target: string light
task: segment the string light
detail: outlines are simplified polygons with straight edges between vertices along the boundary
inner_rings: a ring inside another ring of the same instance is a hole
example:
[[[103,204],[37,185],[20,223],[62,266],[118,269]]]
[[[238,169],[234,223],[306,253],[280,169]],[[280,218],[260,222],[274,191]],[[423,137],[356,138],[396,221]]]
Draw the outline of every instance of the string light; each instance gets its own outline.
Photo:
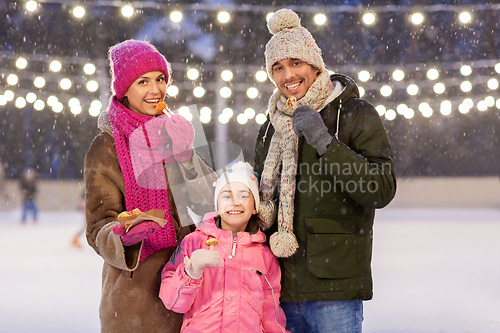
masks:
[[[403,115],[406,119],[412,119],[414,117],[415,113],[413,109],[409,108],[408,107]]]
[[[411,84],[409,85],[408,85],[407,89],[407,93],[412,96],[417,95],[419,91],[419,87],[415,84]]]
[[[167,89],[167,95],[171,97],[176,97],[178,95],[179,91],[178,87],[174,85],[170,85]]]
[[[96,66],[94,64],[88,63],[84,65],[83,69],[85,74],[89,75],[93,75],[96,71]]]
[[[396,112],[392,109],[388,109],[385,113],[385,118],[390,121],[394,120],[396,117]]]
[[[315,24],[321,26],[325,24],[327,20],[327,19],[326,15],[322,14],[317,14],[314,16],[314,20]]]
[[[385,97],[387,97],[391,95],[392,93],[392,89],[391,87],[387,85],[383,85],[380,90],[381,95]]]
[[[427,71],[427,75],[428,79],[432,80],[436,80],[439,76],[439,71],[437,69],[433,68]]]
[[[399,104],[396,109],[397,113],[401,115],[404,115],[408,108],[408,106],[406,104],[402,103],[403,104]]]
[[[73,15],[77,18],[83,18],[85,15],[85,9],[81,6],[76,6],[73,10]]]
[[[133,7],[129,5],[126,5],[122,7],[121,12],[124,17],[128,18],[132,17],[134,13],[134,9]]]
[[[411,22],[415,25],[419,25],[423,23],[424,19],[424,16],[420,13],[417,12],[417,13],[412,14],[410,17]]]
[[[219,21],[219,22],[224,24],[228,22],[229,22],[230,18],[230,14],[229,13],[225,11],[222,11],[218,13],[217,17]]]
[[[472,70],[471,66],[467,65],[463,65],[460,69],[460,73],[464,76],[469,76],[472,72]]]
[[[15,96],[14,92],[10,91],[12,90],[7,90],[4,92],[4,96],[8,102],[12,101],[13,100]]]
[[[187,77],[191,80],[196,80],[199,76],[199,71],[196,69],[192,68],[187,71]]]
[[[497,79],[493,78],[489,80],[488,79],[487,85],[490,90],[495,90],[499,87],[499,83]]]
[[[211,120],[211,116],[212,112],[210,108],[205,106],[200,109],[200,121],[205,124],[209,123]]]
[[[24,69],[26,68],[28,63],[26,59],[22,57],[21,57],[16,60],[16,67],[20,69]]]
[[[362,97],[365,95],[365,89],[362,87],[358,86],[359,96]]]
[[[59,79],[60,88],[62,89],[69,90],[73,85],[84,84],[90,92],[94,92],[98,90],[99,84],[97,80],[91,80],[83,83],[71,82],[74,77],[73,75],[71,80],[68,76],[67,78]],[[358,72],[358,78],[362,81],[375,74],[386,70],[390,68],[389,64],[377,67],[376,73],[371,73],[365,70]],[[442,81],[431,86],[436,94],[443,94],[447,91],[445,85],[455,81],[455,79],[452,80],[448,79],[448,83]],[[408,68],[413,66],[407,66],[403,69],[392,70],[392,78],[395,80],[404,80],[403,75],[406,76],[405,72],[409,72]],[[94,75],[97,71],[97,67],[90,62],[82,63],[83,72],[87,75]],[[483,85],[492,90],[498,89],[499,86],[498,79],[495,78],[483,79]],[[472,84],[479,84],[476,78],[472,80],[467,80],[460,84],[460,89],[463,89],[464,92],[468,92],[472,91]],[[33,81],[34,86],[39,89],[46,87],[46,81],[44,77],[37,75]],[[386,97],[391,95],[393,89],[400,89],[401,86],[392,87],[388,85],[384,85],[380,91],[380,94]],[[480,62],[475,61],[475,67],[484,67],[489,66],[495,69],[495,71],[500,68],[500,63],[493,60],[488,61],[489,65],[484,65]],[[51,60],[49,57],[46,61],[50,64],[51,70],[61,70],[63,66],[62,62],[58,60]],[[245,88],[249,98],[255,99],[259,97],[260,93],[256,87]],[[14,86],[20,83],[20,77],[11,72],[11,76],[7,75],[6,80],[9,83]],[[439,77],[439,70],[436,68],[431,68],[426,73],[427,78],[430,80]],[[469,65],[462,65],[458,67],[460,71],[460,75],[468,74],[468,76],[472,75],[472,67]],[[409,95],[413,94],[417,94],[420,90],[416,83],[412,83],[406,88]],[[262,70],[254,70],[255,80],[259,79],[261,81],[265,78],[267,81],[267,73]],[[170,97],[174,97],[180,93],[180,89],[175,86],[170,86],[167,93]],[[451,69],[452,70],[457,67],[457,63],[442,63],[443,69],[449,74]],[[203,97],[206,93],[206,88],[196,87],[192,90],[194,95]],[[439,105],[440,101],[433,101],[433,104],[437,104],[438,109],[442,115],[448,115],[452,113],[449,109],[440,107]],[[28,63],[28,57],[15,55],[17,56],[12,56],[20,66],[15,66],[22,68],[23,58]],[[232,89],[228,87],[224,87],[221,94],[228,98],[232,96]],[[484,109],[484,105],[488,106],[488,108],[492,106],[491,98],[485,100],[479,106]],[[29,103],[33,104],[40,99],[28,98],[28,94],[24,99]],[[365,87],[358,86],[361,98],[366,94]],[[457,102],[455,108],[465,112],[466,107]],[[190,78],[199,78],[200,74],[200,70],[193,68],[195,75]],[[410,120],[411,112],[405,112],[400,114]],[[227,71],[225,74],[230,74],[225,78],[228,79],[231,75],[233,71],[225,70],[220,72],[222,77],[222,72]],[[65,61],[65,66],[72,69],[77,68]],[[467,107],[469,113],[471,108],[477,108],[477,102],[471,107]],[[367,87],[371,90],[376,86],[375,81],[373,84]],[[264,91],[270,91],[271,87],[272,87],[269,82],[269,87],[264,88]],[[55,105],[55,112],[61,109],[60,105]],[[433,113],[424,111],[422,114],[428,116]],[[9,103],[3,94],[2,101]],[[183,90],[186,90],[187,87],[181,84]],[[253,118],[245,114],[248,120]],[[248,71],[252,69],[243,69],[243,72]],[[417,63],[415,67],[417,71],[419,66]],[[16,89],[20,89],[23,91],[22,87],[16,87]],[[81,112],[73,112],[76,110],[72,110],[73,113],[78,114]],[[242,87],[238,87],[238,91],[241,91]],[[28,90],[22,93],[27,94]],[[49,78],[51,82],[55,80]],[[242,83],[237,83],[236,87]],[[204,117],[206,121],[209,117]],[[263,96],[267,101],[265,94]],[[450,92],[454,91],[452,88]],[[201,91],[204,92],[202,96]],[[68,74],[72,75],[69,71]],[[365,74],[366,78],[363,77]],[[237,69],[238,71],[242,69]]]
[[[261,70],[260,70],[256,72],[255,77],[258,82],[263,82],[267,80],[267,73],[265,71]]]
[[[405,75],[405,74],[402,70],[398,69],[394,71],[392,75],[393,79],[397,81],[402,81],[404,79]]]
[[[488,108],[488,107],[484,101],[479,101],[476,106],[477,109],[482,112],[486,111]]]
[[[47,105],[51,106],[52,108],[57,102],[58,104],[58,98],[55,96],[52,95],[47,98]]]
[[[231,89],[228,87],[222,87],[220,90],[220,96],[226,99],[230,97],[232,93]]]
[[[72,84],[71,80],[67,78],[62,78],[59,84],[59,85],[61,89],[66,90],[70,89],[72,85]]]
[[[384,116],[385,112],[386,114],[386,110],[385,106],[381,105],[377,105],[375,108],[380,116]]]
[[[189,121],[192,121],[193,117],[193,116],[189,107],[185,106],[183,106],[179,109],[178,113]]]
[[[463,81],[460,86],[460,87],[463,92],[470,92],[472,89],[472,85],[470,81]]]
[[[26,7],[25,7],[27,11],[33,12],[37,9],[38,5],[36,1],[31,0],[26,3]]]
[[[469,12],[465,11],[461,13],[460,12],[459,18],[460,22],[464,23],[462,24],[467,24],[471,22],[472,18],[471,14]]]
[[[231,80],[232,80],[233,76],[233,75],[232,71],[229,70],[225,70],[221,72],[221,76],[222,80],[223,80],[227,82]]]
[[[64,107],[62,103],[58,102],[56,103],[52,106],[52,108],[53,112],[57,113],[61,113],[64,109]]]
[[[370,12],[363,14],[362,19],[363,23],[367,25],[371,25],[375,23],[375,14],[374,14]]]
[[[99,86],[96,80],[91,80],[87,82],[86,87],[89,92],[94,92],[98,90]]]
[[[102,104],[101,101],[97,100],[93,100],[91,103],[88,111],[91,116],[93,117],[97,117],[100,113],[102,108]]]
[[[452,103],[448,100],[444,100],[446,101],[441,102],[440,107],[440,113],[446,116],[450,115],[452,111]]]
[[[359,72],[358,75],[359,80],[363,82],[367,82],[370,78],[370,73],[368,71],[364,70],[363,70]]]
[[[171,21],[175,23],[179,23],[182,19],[183,16],[181,12],[179,11],[173,11],[172,13],[171,11],[170,17]]]
[[[205,94],[205,89],[202,87],[198,87],[200,86],[193,88],[193,95],[198,98],[200,98],[204,96]]]
[[[62,65],[60,61],[55,60],[50,63],[49,68],[52,72],[58,72],[62,69]]]
[[[34,102],[33,106],[35,110],[40,111],[44,109],[45,108],[45,104],[43,100],[42,100],[39,99]]]
[[[251,99],[255,99],[259,94],[259,90],[254,87],[250,87],[247,91],[247,96]]]
[[[31,92],[26,95],[26,101],[29,103],[34,103],[37,99],[37,97],[35,93]]]
[[[229,118],[230,118],[234,115],[234,111],[230,108],[225,108],[224,110],[223,108],[222,114]]]
[[[248,108],[246,109],[245,109],[244,113],[247,118],[250,119],[254,118],[256,113],[254,109],[252,108]]]
[[[436,94],[441,94],[445,92],[445,85],[442,83],[436,83],[433,88],[433,89]]]
[[[81,113],[82,112],[82,108],[80,104],[79,104],[77,105],[76,105],[72,107],[70,107],[70,112],[75,115],[77,115]]]
[[[22,97],[17,97],[15,103],[15,105],[16,107],[21,109],[25,107],[27,103],[25,99]]]
[[[489,107],[493,107],[495,104],[495,100],[493,96],[487,96],[484,100],[487,106]]]
[[[15,85],[17,84],[19,80],[17,75],[13,74],[9,74],[7,78],[7,83],[10,85]]]
[[[242,113],[237,116],[237,122],[242,125],[246,124],[248,120],[248,118],[244,115],[246,114]]]
[[[45,79],[42,77],[39,76],[35,78],[33,82],[35,87],[40,88],[40,89],[44,87],[46,82],[45,83]]]
[[[266,115],[262,113],[260,113],[255,116],[255,120],[257,124],[261,125],[265,123],[267,119]]]

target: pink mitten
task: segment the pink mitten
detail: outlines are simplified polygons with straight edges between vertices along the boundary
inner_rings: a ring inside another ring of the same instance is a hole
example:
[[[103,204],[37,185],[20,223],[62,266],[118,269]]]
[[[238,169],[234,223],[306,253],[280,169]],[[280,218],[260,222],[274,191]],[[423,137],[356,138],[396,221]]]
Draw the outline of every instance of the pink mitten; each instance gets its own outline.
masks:
[[[133,227],[127,232],[125,228],[121,225],[117,225],[113,227],[113,233],[121,237],[121,239],[124,245],[134,245],[147,238],[154,233],[158,229],[162,227],[155,222],[151,221],[145,221]]]
[[[184,259],[185,271],[190,277],[194,279],[198,279],[202,277],[205,267],[216,267],[220,262],[220,254],[216,251],[212,251],[205,249],[200,249],[195,251],[191,254],[191,258],[186,256]]]
[[[192,124],[186,119],[183,116],[174,114],[167,120],[165,124],[165,128],[168,134],[172,140],[172,145],[174,157],[177,161],[182,162],[186,162],[191,158],[195,133]]]

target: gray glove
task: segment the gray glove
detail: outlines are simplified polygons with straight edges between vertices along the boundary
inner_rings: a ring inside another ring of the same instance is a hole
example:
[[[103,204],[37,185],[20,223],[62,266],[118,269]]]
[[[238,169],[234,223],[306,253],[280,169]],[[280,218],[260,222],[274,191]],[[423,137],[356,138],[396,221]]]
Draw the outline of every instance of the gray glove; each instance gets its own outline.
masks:
[[[331,142],[333,138],[329,133],[319,112],[306,105],[303,105],[296,108],[293,114],[293,129],[299,138],[304,136],[309,145],[315,148],[320,156],[326,152],[328,146]]]

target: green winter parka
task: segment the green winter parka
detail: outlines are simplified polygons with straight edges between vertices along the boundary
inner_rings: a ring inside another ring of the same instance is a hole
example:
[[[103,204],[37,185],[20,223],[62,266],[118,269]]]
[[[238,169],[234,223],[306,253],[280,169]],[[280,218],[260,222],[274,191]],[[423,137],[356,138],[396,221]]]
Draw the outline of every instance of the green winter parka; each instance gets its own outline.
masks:
[[[355,299],[370,300],[373,295],[371,268],[374,209],[383,207],[390,203],[396,193],[395,161],[386,131],[378,113],[372,105],[359,98],[359,91],[353,80],[344,75],[334,74],[330,80],[340,81],[345,88],[333,101],[320,111],[322,117],[333,139],[325,154],[320,157],[315,148],[311,147],[303,137],[299,139],[295,199],[294,230],[299,246],[295,254],[288,258],[279,258],[282,274],[282,288],[281,301],[286,302],[351,300]],[[255,156],[255,170],[261,176],[274,129],[268,120],[261,128],[256,141]],[[277,229],[276,222],[267,234],[271,236]],[[338,127],[338,140],[334,137]],[[274,195],[278,199],[279,188]],[[337,126],[338,114],[341,118]]]

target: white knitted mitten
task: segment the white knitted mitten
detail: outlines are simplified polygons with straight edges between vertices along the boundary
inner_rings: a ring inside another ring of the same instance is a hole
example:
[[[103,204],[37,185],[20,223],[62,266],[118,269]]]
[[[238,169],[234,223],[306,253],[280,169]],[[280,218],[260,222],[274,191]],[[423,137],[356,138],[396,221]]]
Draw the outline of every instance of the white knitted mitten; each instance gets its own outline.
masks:
[[[186,256],[184,259],[185,271],[190,277],[194,279],[198,279],[202,277],[205,267],[216,267],[220,262],[220,254],[216,251],[212,251],[205,249],[200,249],[195,251],[191,254],[191,258]]]

